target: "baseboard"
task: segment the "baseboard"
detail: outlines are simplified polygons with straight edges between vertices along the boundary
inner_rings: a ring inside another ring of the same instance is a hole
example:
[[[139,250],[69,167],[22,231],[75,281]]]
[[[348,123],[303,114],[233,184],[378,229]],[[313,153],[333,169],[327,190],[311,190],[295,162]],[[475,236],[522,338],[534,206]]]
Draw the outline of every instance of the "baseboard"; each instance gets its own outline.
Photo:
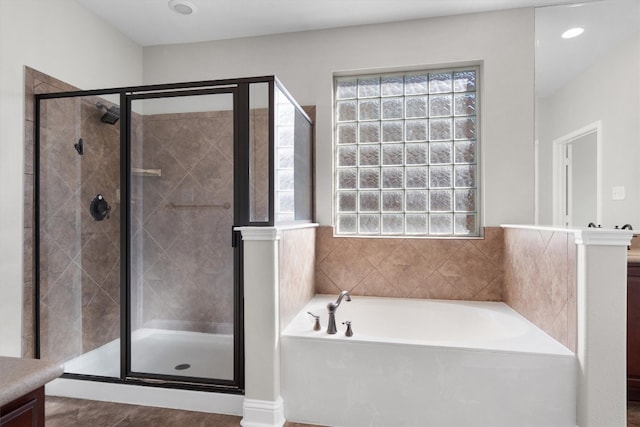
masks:
[[[285,424],[283,401],[279,396],[276,401],[268,401],[244,398],[243,407],[243,418],[241,422],[241,426],[246,427],[281,427]]]
[[[244,397],[240,395],[164,388],[81,380],[63,378],[58,378],[46,385],[45,390],[46,395],[131,404],[212,413],[235,415],[242,415]]]

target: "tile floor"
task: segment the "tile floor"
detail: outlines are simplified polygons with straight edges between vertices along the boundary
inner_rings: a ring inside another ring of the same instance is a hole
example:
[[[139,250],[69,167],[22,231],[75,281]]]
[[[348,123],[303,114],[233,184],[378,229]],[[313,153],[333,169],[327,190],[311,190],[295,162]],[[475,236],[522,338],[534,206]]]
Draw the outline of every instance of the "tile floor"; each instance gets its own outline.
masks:
[[[194,412],[169,409],[112,403],[46,396],[46,427],[172,427],[176,426],[185,427],[236,427],[240,425],[241,417],[235,416]],[[629,402],[627,406],[628,427],[640,427],[640,402]],[[284,427],[314,427],[304,424],[287,422]]]
[[[47,396],[45,401],[46,427],[202,427],[236,427],[240,425],[241,417],[228,415],[214,414],[141,406]],[[285,427],[314,427],[309,425],[287,422]]]
[[[640,402],[628,402],[627,407],[627,427],[640,427]]]

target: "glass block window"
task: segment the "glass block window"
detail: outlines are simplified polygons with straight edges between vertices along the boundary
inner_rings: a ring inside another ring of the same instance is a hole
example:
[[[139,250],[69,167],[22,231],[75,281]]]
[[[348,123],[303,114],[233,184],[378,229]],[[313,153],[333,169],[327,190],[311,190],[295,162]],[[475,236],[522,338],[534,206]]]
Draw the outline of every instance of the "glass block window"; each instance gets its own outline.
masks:
[[[472,68],[343,77],[335,78],[335,231],[340,235],[474,236],[479,236],[480,222],[479,214],[478,131],[478,69]]]

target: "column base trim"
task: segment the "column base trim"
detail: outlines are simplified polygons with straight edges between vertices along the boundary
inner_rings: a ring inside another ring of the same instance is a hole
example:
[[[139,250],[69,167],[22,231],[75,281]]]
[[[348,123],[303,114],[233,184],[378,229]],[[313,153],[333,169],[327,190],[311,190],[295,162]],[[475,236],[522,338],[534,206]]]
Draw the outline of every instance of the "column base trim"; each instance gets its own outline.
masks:
[[[243,418],[240,424],[244,427],[282,427],[285,422],[283,401],[280,397],[275,401],[270,401],[251,399],[245,398],[243,404]]]

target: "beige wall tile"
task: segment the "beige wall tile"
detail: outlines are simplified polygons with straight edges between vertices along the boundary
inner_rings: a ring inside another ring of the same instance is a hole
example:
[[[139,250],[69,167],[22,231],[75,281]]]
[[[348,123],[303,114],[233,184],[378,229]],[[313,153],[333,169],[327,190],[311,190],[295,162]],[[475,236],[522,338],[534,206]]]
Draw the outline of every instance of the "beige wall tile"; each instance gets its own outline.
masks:
[[[571,236],[565,232],[541,232],[536,230],[509,229],[505,230],[504,297],[505,302],[571,350],[575,351],[576,329],[575,318],[576,314],[575,299],[576,274],[575,265],[575,244]]]
[[[316,276],[316,292],[321,293],[336,293],[344,289],[358,295],[422,298],[455,299],[502,300],[502,284],[503,234],[500,228],[487,228],[484,239],[426,239],[392,238],[356,238],[334,237],[332,227],[318,227],[316,250],[317,271]]]

